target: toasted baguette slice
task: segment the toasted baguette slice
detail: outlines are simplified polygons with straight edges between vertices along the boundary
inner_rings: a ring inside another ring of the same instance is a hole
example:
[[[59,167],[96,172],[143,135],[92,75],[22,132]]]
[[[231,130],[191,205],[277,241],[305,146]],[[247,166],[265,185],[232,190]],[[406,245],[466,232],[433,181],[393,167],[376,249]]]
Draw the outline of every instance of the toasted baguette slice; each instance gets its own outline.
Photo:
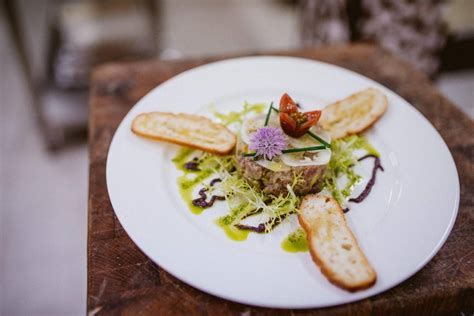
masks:
[[[299,221],[306,232],[308,241],[309,249],[314,262],[319,266],[322,272],[331,282],[340,287],[349,291],[355,291],[367,288],[373,285],[376,281],[376,274],[361,250],[357,242],[346,221],[344,213],[337,201],[331,197],[325,196],[321,194],[312,194],[304,197],[300,207]]]
[[[222,155],[229,154],[235,146],[236,142],[236,137],[229,129],[222,125],[213,122],[209,119],[203,116],[187,114],[178,114],[162,112],[152,112],[138,115],[132,122],[132,131],[136,134],[146,138],[164,141],[194,148],[215,154]]]
[[[319,124],[326,130],[327,130],[333,139],[341,138],[350,135],[359,133],[371,127],[386,111],[388,104],[386,96],[379,90],[372,88],[368,88],[339,101],[329,105],[323,109]]]

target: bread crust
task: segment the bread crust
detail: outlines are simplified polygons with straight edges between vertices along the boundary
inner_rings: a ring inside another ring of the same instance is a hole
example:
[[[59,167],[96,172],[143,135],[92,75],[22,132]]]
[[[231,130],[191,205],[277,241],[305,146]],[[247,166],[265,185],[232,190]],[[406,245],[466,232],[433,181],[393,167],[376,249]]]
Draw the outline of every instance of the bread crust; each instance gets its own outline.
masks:
[[[343,211],[341,207],[336,203],[338,206],[338,211],[342,215],[344,224],[348,230],[358,251],[361,253],[363,260],[363,264],[367,266],[371,271],[371,277],[364,282],[356,284],[349,283],[335,273],[330,267],[325,264],[321,258],[322,256],[314,246],[312,240],[313,232],[310,224],[301,213],[297,216],[300,224],[306,232],[309,249],[312,259],[331,283],[341,288],[351,292],[367,289],[376,283],[377,275],[362,251],[353,233],[350,229]],[[306,195],[302,202],[300,208],[304,208],[308,200],[308,199],[321,197],[323,195],[317,194]],[[323,198],[332,199],[334,198],[325,196]]]
[[[181,113],[177,114],[165,112],[151,112],[139,114],[132,122],[131,129],[135,134],[148,139],[159,141],[163,141],[204,151],[217,155],[227,155],[233,152],[237,139],[234,133],[231,132],[228,128],[213,121],[206,117],[197,115]],[[148,115],[157,115],[166,116],[168,119],[173,120],[185,121],[190,120],[204,124],[220,133],[225,133],[227,138],[225,143],[222,142],[218,144],[225,149],[219,150],[212,146],[207,146],[198,143],[191,138],[187,141],[171,137],[157,133],[143,132],[140,123],[141,118]]]

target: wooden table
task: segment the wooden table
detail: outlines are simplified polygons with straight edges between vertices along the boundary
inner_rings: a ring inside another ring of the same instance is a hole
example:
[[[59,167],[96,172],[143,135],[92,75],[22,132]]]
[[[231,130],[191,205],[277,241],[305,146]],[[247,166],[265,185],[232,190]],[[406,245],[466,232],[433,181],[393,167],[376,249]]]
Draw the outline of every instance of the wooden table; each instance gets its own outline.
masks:
[[[331,308],[308,310],[274,310],[248,306],[224,300],[197,290],[173,277],[145,256],[130,239],[119,223],[111,206],[106,187],[105,170],[108,149],[115,130],[127,111],[143,96],[154,87],[180,72],[224,57],[167,62],[157,60],[122,64],[107,64],[95,70],[92,80],[89,126],[90,160],[88,238],[88,284],[87,309],[90,314],[106,315],[111,314],[138,315],[178,314],[245,315],[303,314],[318,315],[431,315],[438,314],[461,315],[473,315],[474,308],[474,123],[436,90],[426,77],[395,57],[376,47],[367,45],[353,45],[273,54],[296,56],[324,61],[353,70],[377,81],[398,93],[425,115],[441,134],[451,150],[459,172],[461,185],[461,199],[459,213],[453,230],[446,243],[432,261],[413,277],[387,292],[359,302]]]

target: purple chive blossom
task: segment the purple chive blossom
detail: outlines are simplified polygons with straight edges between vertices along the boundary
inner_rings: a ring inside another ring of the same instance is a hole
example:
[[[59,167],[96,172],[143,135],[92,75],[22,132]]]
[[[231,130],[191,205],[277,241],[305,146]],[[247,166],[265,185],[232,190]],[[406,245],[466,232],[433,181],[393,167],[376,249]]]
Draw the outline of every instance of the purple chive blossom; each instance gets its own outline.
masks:
[[[287,139],[283,132],[278,128],[270,127],[266,126],[258,129],[256,133],[252,136],[251,140],[250,149],[256,151],[256,155],[264,158],[265,159],[270,160],[277,156],[281,155],[283,150],[287,147]]]

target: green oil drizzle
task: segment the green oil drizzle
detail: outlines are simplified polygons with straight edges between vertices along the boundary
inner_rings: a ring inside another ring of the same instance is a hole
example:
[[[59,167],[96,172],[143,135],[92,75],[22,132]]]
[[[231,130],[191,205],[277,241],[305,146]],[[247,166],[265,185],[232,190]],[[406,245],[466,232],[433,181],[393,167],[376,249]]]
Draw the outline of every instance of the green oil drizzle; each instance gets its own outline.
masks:
[[[225,224],[227,223],[221,219],[223,218],[219,218],[216,220],[216,224],[223,229],[228,238],[229,238],[235,241],[242,241],[246,240],[250,231],[246,230],[242,230],[237,228],[231,224]]]
[[[194,150],[190,148],[181,148],[176,155],[172,160],[172,161],[177,169],[187,173],[190,171],[184,168],[184,164],[188,161],[188,157],[194,152]]]
[[[200,184],[211,175],[212,175],[213,171],[211,170],[191,171],[184,168],[185,163],[191,159],[189,158],[195,150],[183,147],[172,160],[178,170],[180,170],[184,173],[178,177],[177,182],[181,196],[184,200],[191,212],[195,214],[201,214],[204,208],[198,207],[192,204],[193,197],[193,193],[196,186]]]
[[[281,246],[285,251],[294,253],[297,252],[304,252],[308,251],[308,247],[306,235],[305,231],[301,228],[298,228],[298,229],[290,234],[285,238],[281,244]]]
[[[359,137],[363,140],[360,143],[360,148],[366,151],[367,153],[368,154],[373,155],[377,157],[380,157],[380,153],[373,147],[365,137]]]
[[[195,206],[192,204],[194,188],[199,184],[200,184],[214,172],[207,170],[203,170],[205,171],[193,172],[194,173],[188,172],[183,174],[182,176],[178,177],[177,181],[180,193],[182,197],[185,201],[189,208],[192,213],[197,214],[201,214],[204,208]],[[193,175],[195,177],[189,177]]]
[[[231,239],[237,241],[241,241],[246,240],[250,231],[248,230],[242,230],[234,226],[238,224],[243,218],[245,214],[246,214],[254,208],[250,203],[244,203],[246,202],[230,207],[230,213],[226,215],[216,219],[216,224],[223,229],[227,236]]]

